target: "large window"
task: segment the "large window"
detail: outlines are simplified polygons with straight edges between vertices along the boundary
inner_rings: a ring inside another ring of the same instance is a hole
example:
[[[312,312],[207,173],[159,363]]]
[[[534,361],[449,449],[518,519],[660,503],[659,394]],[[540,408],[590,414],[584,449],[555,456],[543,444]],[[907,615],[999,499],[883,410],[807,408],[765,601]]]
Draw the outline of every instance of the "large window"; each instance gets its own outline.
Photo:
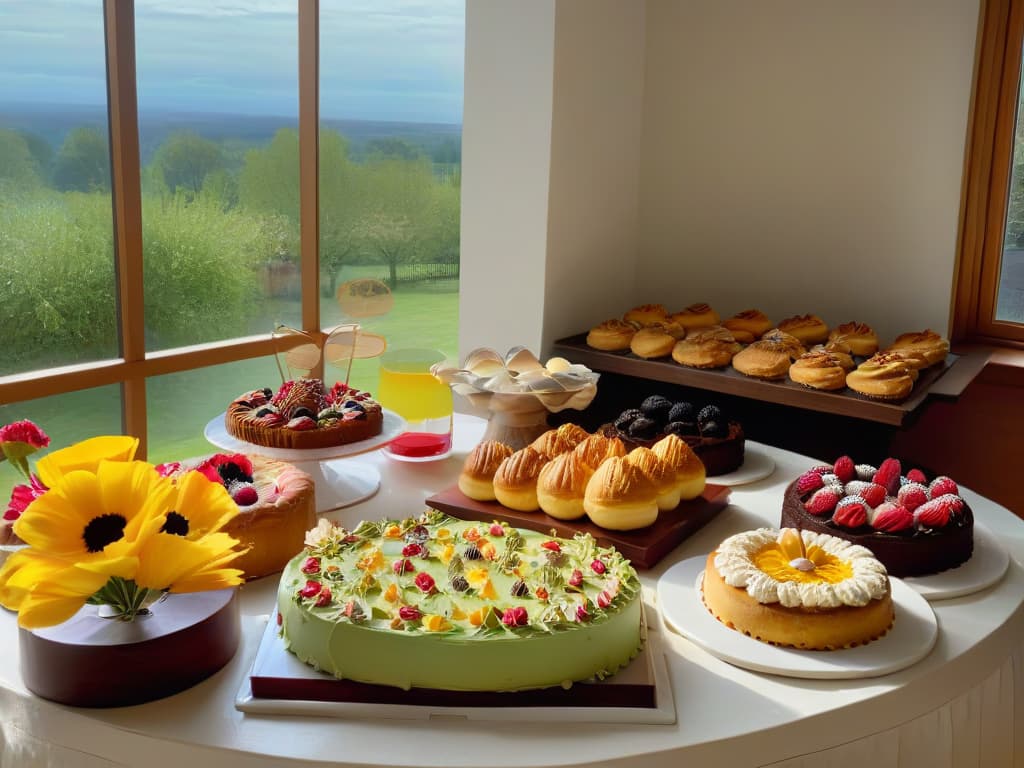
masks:
[[[347,319],[334,294],[345,281],[363,276],[386,280],[396,299],[390,314],[369,321],[394,344],[435,346],[455,356],[457,337],[464,4],[445,0],[423,4],[280,0],[253,3],[162,0],[42,0],[34,3],[4,3],[0,28],[0,320],[6,337],[0,363],[0,422],[32,417],[48,430],[57,448],[94,433],[123,431],[143,438],[143,454],[160,461],[213,450],[203,439],[203,426],[244,388],[275,385],[273,330],[278,322],[316,335]],[[377,361],[360,361],[352,370],[353,385],[373,390],[377,379]],[[0,474],[0,497],[11,483]]]
[[[1022,50],[1024,43],[1024,3],[1020,0],[990,0],[984,3],[969,143],[959,268],[955,299],[955,335],[969,339],[1024,345],[1024,109],[1024,80],[1021,76]]]

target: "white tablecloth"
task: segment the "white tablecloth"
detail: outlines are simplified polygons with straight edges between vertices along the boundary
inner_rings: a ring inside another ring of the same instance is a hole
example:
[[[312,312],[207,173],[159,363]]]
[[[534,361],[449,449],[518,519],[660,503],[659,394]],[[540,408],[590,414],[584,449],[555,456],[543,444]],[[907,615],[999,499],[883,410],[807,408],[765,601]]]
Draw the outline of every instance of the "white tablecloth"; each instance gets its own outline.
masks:
[[[771,478],[733,489],[730,507],[652,570],[641,574],[650,625],[665,649],[678,720],[674,725],[577,724],[488,722],[338,719],[244,714],[234,708],[235,695],[248,673],[274,599],[276,577],[250,582],[240,590],[243,640],[234,659],[214,677],[176,696],[141,706],[102,710],[77,709],[53,704],[26,692],[19,675],[16,618],[0,613],[0,766],[153,766],[279,766],[293,758],[303,765],[513,766],[536,765],[769,766],[773,768],[1013,767],[1024,768],[1024,531],[1024,524],[1007,510],[966,491],[977,518],[999,535],[1014,559],[1004,580],[984,592],[934,604],[941,634],[934,651],[912,667],[881,678],[843,681],[800,680],[750,672],[722,662],[661,625],[654,592],[659,575],[673,562],[709,551],[727,535],[761,525],[777,525],[782,491],[789,479],[816,461],[766,447],[777,466]],[[344,460],[374,464],[383,474],[382,488],[371,500],[327,515],[350,525],[360,520],[410,515],[422,507],[423,498],[454,483],[464,455],[482,434],[484,422],[460,415],[456,422],[456,452],[444,462],[400,465],[375,452]]]

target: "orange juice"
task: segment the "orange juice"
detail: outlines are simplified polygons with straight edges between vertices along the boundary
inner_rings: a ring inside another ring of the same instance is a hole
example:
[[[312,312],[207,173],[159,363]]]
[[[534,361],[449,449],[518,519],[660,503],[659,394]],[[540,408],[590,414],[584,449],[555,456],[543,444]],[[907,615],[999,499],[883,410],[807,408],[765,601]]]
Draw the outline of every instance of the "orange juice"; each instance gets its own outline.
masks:
[[[407,421],[408,430],[390,443],[387,449],[394,455],[411,459],[445,455],[451,450],[451,439],[453,404],[451,391],[448,385],[436,379],[430,372],[430,366],[444,359],[444,355],[436,350],[401,349],[388,351],[382,356],[377,397],[382,406],[397,413]]]
[[[386,367],[382,363],[378,387],[377,398],[384,407],[394,411],[410,422],[416,422],[428,419],[446,417],[452,413],[452,395],[448,385],[438,380],[430,373],[398,370]]]

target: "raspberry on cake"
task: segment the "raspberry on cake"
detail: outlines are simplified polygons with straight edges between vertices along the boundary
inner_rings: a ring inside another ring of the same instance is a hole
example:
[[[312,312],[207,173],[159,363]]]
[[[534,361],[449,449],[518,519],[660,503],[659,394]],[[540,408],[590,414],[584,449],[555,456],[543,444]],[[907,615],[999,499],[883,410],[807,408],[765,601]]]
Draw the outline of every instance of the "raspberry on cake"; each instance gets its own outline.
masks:
[[[886,568],[866,549],[830,535],[786,528],[779,530],[764,528],[731,536],[708,555],[701,587],[704,604],[722,624],[763,642],[809,650],[835,650],[865,644],[886,634],[896,618]]]
[[[848,456],[842,456],[831,467],[817,468],[800,476],[788,486],[784,495],[780,525],[833,535],[870,549],[894,576],[925,576],[959,566],[971,558],[973,551],[973,516],[954,481],[942,475],[929,482],[922,470],[912,469],[904,476],[900,460],[891,457],[884,460],[878,468],[853,462]],[[812,478],[820,473],[820,482]]]
[[[225,426],[228,434],[250,443],[267,447],[293,449],[322,448],[357,442],[380,434],[383,427],[383,412],[381,406],[367,393],[338,382],[327,392],[321,379],[302,378],[285,382],[276,393],[267,388],[248,391],[237,398],[228,406],[225,416]]]
[[[643,644],[640,585],[635,569],[614,549],[599,547],[588,533],[566,540],[501,524],[457,520],[433,511],[416,518],[361,523],[350,532],[324,519],[306,535],[306,550],[294,557],[283,572],[278,591],[278,622],[285,647],[304,662],[337,677],[367,683],[408,688],[486,691],[513,691],[557,686],[612,675],[636,655]]]
[[[173,479],[191,471],[199,471],[212,481],[223,484],[241,511],[222,530],[238,539],[246,551],[235,562],[249,580],[281,571],[284,566],[303,546],[305,533],[316,521],[314,482],[310,476],[293,465],[281,461],[255,456],[251,457],[241,454],[216,454],[198,462],[175,462],[157,466],[158,472]]]

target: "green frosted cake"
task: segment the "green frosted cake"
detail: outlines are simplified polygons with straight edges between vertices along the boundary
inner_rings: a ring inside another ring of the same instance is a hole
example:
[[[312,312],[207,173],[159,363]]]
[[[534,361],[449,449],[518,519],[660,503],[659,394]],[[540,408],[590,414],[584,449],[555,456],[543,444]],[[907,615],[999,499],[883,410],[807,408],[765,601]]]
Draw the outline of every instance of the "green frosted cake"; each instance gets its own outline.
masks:
[[[578,534],[570,541],[501,524],[457,520],[431,510],[418,518],[362,523],[351,532],[324,519],[306,537],[306,549],[285,566],[278,592],[279,625],[285,646],[305,663],[340,678],[389,686],[471,691],[512,691],[555,686],[610,676],[636,656],[642,645],[640,582],[634,569],[616,550],[599,547],[589,534]]]

